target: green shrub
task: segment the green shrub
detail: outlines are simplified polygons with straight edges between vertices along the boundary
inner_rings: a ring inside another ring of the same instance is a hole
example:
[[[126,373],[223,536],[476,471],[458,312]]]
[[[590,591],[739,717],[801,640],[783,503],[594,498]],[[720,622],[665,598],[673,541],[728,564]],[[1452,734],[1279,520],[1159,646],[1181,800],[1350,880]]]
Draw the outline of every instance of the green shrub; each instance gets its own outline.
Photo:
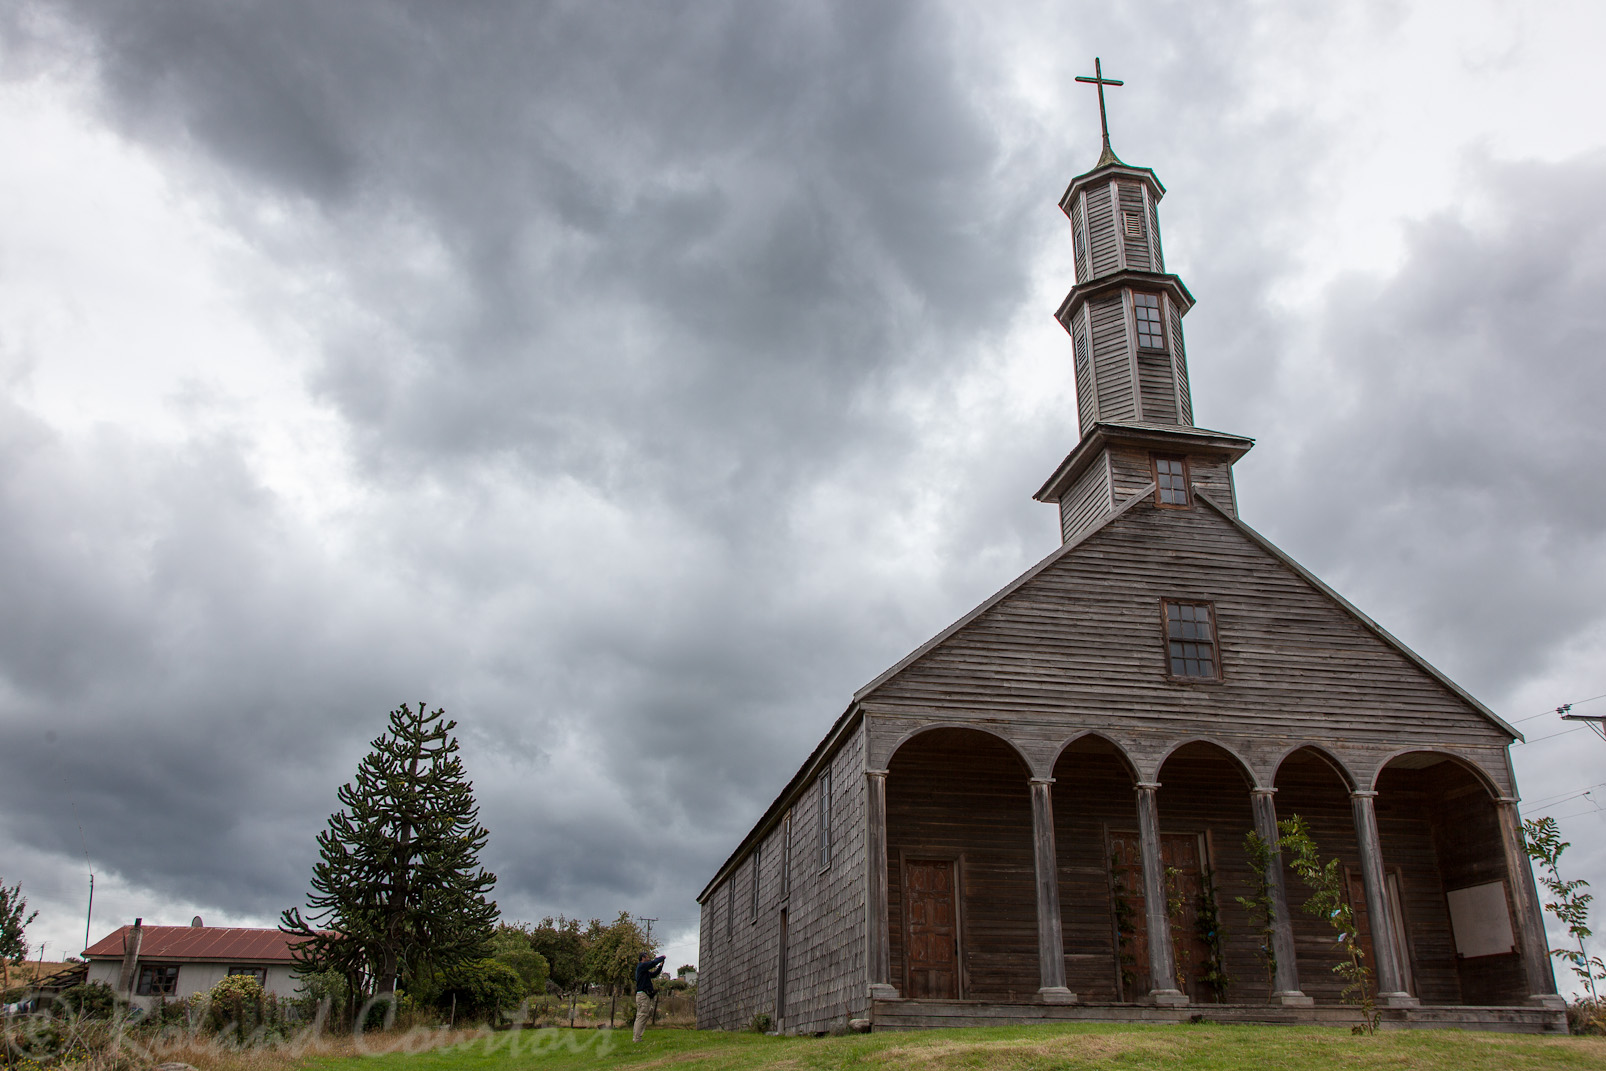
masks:
[[[110,1019],[120,1003],[112,986],[102,982],[90,982],[70,987],[62,993],[62,1001],[71,1012],[83,1018],[94,1019]]]
[[[549,972],[549,967],[546,958],[532,949],[527,947],[520,949],[513,949],[497,952],[492,958],[497,962],[505,965],[510,968],[517,974],[524,986],[524,995],[540,995],[545,993]]]
[[[760,1012],[754,1015],[749,1023],[749,1030],[755,1033],[768,1034],[773,1030],[773,1021],[770,1015],[766,1013]]]
[[[441,973],[433,1004],[444,1014],[455,1014],[456,1021],[487,1019],[496,1019],[502,1013],[518,1006],[526,994],[525,983],[512,967],[493,959],[480,959],[455,966]]]

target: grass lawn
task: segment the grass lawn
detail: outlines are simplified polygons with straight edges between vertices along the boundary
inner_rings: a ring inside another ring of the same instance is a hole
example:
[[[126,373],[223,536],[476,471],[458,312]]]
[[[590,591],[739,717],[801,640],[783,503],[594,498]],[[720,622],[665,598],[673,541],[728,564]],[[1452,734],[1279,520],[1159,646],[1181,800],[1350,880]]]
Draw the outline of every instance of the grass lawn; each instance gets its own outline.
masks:
[[[628,1030],[536,1030],[490,1035],[448,1047],[339,1058],[315,1057],[300,1063],[306,1071],[548,1071],[591,1067],[672,1068],[676,1071],[839,1068],[940,1070],[977,1068],[1034,1070],[1056,1068],[1291,1071],[1306,1069],[1423,1069],[1427,1071],[1516,1071],[1524,1069],[1606,1068],[1606,1039],[1433,1030],[1383,1032],[1373,1037],[1355,1037],[1343,1028],[1218,1025],[1078,1025],[938,1030],[825,1038],[779,1038],[748,1034],[657,1029],[640,1046],[632,1043]]]

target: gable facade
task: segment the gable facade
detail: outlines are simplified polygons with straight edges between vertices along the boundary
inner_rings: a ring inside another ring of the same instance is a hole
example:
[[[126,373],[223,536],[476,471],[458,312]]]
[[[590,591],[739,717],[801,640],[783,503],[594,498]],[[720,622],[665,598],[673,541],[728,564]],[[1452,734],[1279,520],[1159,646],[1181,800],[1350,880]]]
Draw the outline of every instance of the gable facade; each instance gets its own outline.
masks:
[[[1206,1002],[1217,1018],[1328,1021],[1341,1000],[1326,923],[1297,911],[1305,896],[1279,852],[1279,816],[1300,815],[1325,858],[1337,858],[1381,1005],[1400,1021],[1565,1030],[1522,832],[1509,748],[1517,732],[1238,518],[1233,466],[1253,440],[1194,426],[1181,326],[1194,298],[1164,267],[1156,205],[1165,191],[1151,171],[1122,164],[1106,142],[1098,167],[1074,180],[1060,203],[1073,225],[1077,282],[1057,313],[1073,344],[1080,441],[1035,495],[1058,509],[1060,548],[858,692],[833,729],[701,892],[699,1026],[742,1029],[761,1016],[790,1033],[837,1030],[858,1019],[885,1027],[1175,1015]],[[1263,886],[1275,921],[1263,932],[1240,904]],[[1254,832],[1272,851],[1263,870],[1248,849]]]

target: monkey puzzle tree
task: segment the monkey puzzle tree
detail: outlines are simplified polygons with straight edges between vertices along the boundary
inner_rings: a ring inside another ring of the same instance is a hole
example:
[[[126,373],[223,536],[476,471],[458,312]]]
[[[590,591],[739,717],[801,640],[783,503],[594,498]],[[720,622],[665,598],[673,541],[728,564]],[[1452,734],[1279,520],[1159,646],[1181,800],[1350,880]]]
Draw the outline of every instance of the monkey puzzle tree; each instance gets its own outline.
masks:
[[[353,779],[336,793],[341,806],[318,837],[320,859],[315,865],[306,918],[297,907],[284,910],[279,929],[296,938],[290,948],[305,971],[338,970],[363,989],[370,980],[376,995],[394,993],[398,979],[413,979],[425,966],[444,970],[482,954],[498,911],[486,897],[496,878],[477,863],[487,837],[451,731],[457,726],[439,709],[427,715],[422,702],[415,710],[405,704],[390,713],[388,730],[375,740]]]

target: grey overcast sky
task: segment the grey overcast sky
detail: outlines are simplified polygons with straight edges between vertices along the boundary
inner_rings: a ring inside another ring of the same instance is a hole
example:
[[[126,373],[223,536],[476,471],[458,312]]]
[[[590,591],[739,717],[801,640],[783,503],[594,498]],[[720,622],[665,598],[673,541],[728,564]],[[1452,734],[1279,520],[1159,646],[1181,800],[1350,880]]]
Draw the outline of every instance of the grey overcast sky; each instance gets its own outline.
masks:
[[[1059,194],[1098,154],[1096,98],[1072,79],[1104,58],[1116,151],[1161,175],[1168,260],[1200,300],[1186,324],[1199,424],[1258,438],[1237,474],[1244,517],[1534,739],[1515,750],[1528,813],[1562,817],[1573,871],[1606,893],[1606,813],[1578,793],[1606,780],[1606,744],[1542,712],[1606,693],[1605,365],[1606,5],[1455,0],[1439,3],[517,3],[0,0],[0,876],[25,883],[49,958],[82,948],[87,856],[97,875],[95,937],[128,920],[265,924],[305,894],[316,833],[391,706],[422,698],[456,716],[507,918],[634,912],[658,918],[674,964],[695,960],[695,893],[861,685],[1055,546],[1055,514],[1029,497],[1076,439],[1069,344],[1051,314],[1074,278]]]

